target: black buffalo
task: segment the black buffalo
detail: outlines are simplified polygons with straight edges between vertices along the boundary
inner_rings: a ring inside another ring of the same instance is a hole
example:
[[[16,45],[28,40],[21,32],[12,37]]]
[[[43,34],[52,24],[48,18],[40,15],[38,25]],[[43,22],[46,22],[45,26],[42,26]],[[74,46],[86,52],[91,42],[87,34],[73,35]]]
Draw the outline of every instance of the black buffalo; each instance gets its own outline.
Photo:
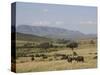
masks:
[[[82,56],[68,56],[67,59],[68,62],[76,61],[79,62],[84,62],[84,57]]]
[[[74,59],[78,62],[84,62],[84,57],[82,56],[78,56]]]

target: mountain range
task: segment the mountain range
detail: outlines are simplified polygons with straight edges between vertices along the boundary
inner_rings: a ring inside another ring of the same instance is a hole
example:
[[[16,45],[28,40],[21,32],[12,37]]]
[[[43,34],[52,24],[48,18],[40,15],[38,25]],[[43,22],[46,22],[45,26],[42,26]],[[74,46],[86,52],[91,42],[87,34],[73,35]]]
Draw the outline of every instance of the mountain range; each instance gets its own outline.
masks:
[[[21,33],[34,35],[42,37],[50,38],[61,39],[74,39],[72,40],[77,39],[93,38],[96,38],[98,36],[95,34],[86,34],[82,33],[79,31],[74,31],[62,28],[53,27],[43,26],[38,26],[24,25],[20,25],[16,27],[16,32]]]

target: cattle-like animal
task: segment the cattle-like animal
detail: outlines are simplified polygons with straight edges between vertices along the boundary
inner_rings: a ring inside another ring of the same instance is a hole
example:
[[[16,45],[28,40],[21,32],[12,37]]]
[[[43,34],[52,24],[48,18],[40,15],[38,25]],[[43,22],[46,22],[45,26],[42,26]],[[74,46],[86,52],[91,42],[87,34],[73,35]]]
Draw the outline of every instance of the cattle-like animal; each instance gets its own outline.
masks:
[[[76,60],[78,62],[84,62],[84,57],[82,56],[78,56]]]
[[[69,57],[68,55],[67,61],[70,62],[75,61],[80,62],[84,62],[84,57],[82,56],[74,56],[70,55]]]
[[[71,55],[67,55],[67,61],[72,63],[73,59],[73,56]]]
[[[72,64],[73,58],[69,58],[69,56],[67,60],[70,64],[71,61]]]

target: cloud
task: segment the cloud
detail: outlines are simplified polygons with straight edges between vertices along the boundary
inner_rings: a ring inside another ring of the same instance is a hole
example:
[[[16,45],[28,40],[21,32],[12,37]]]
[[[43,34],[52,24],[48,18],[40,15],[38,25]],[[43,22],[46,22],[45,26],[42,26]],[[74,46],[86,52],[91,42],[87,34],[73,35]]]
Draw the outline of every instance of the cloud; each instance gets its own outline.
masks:
[[[63,25],[65,23],[62,21],[35,21],[31,24],[33,25],[42,26],[57,26],[55,25],[59,26],[57,25]]]
[[[81,20],[80,25],[95,25],[98,24],[94,21],[82,21]]]
[[[52,24],[48,21],[35,21],[31,24],[33,25],[40,26],[44,26]]]

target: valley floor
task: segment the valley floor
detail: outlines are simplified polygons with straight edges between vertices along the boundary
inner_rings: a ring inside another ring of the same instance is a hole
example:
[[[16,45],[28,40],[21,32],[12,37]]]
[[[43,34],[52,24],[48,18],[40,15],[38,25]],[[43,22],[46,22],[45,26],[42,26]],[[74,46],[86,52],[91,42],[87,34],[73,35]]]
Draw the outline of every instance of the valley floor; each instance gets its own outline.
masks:
[[[97,59],[94,59],[94,57],[98,55],[94,54],[94,53],[98,52],[96,51],[96,47],[89,47],[87,48],[83,48],[77,49],[77,51],[76,52],[80,55],[84,56],[85,60],[85,62],[78,62],[78,63],[75,61],[71,62],[73,63],[68,63],[67,60],[61,60],[47,61],[30,61],[22,63],[17,63],[16,66],[16,72],[35,72],[46,71],[50,71],[65,70],[77,69],[81,69],[96,68],[97,66]],[[62,50],[55,53],[66,53],[64,54],[70,53],[70,50],[66,51],[68,50]]]

